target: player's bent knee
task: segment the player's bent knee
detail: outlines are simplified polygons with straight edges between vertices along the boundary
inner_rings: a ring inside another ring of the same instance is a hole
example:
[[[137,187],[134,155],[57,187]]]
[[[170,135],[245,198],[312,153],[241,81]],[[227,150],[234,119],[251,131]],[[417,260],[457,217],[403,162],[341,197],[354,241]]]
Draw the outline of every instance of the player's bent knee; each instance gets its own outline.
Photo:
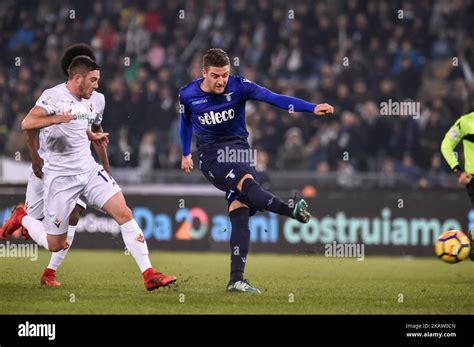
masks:
[[[242,187],[243,183],[246,179],[254,179],[254,177],[250,174],[245,174],[240,180],[237,186],[237,190],[240,192],[242,191]]]
[[[65,233],[60,235],[56,235],[48,234],[47,237],[48,246],[48,250],[52,252],[57,252],[63,250],[67,245],[67,233]]]
[[[48,245],[48,247],[49,251],[54,253],[59,252],[59,251],[64,248],[62,248],[56,245],[52,246],[54,245]]]
[[[49,251],[54,252],[58,252],[62,250],[66,247],[66,242],[62,243],[48,243],[48,247]]]
[[[124,212],[123,219],[124,219],[126,223],[127,222],[133,219],[134,218],[131,209],[127,207]]]
[[[122,211],[118,214],[117,219],[118,224],[122,225],[123,224],[133,219],[133,214],[131,210],[127,205]]]

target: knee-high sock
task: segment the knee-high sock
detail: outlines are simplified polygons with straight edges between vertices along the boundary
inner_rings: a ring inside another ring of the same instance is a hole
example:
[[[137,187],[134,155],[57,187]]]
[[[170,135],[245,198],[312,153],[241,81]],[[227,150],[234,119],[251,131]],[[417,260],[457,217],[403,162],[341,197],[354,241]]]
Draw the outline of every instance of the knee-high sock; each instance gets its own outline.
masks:
[[[60,266],[69,250],[72,244],[76,230],[76,226],[73,226],[69,225],[68,230],[67,241],[69,245],[69,248],[56,252],[52,254],[50,262],[48,266],[49,269],[58,270],[56,269]]]
[[[231,233],[230,245],[231,255],[231,280],[234,282],[243,279],[243,275],[245,268],[246,261],[249,248],[250,241],[249,218],[249,209],[245,207],[241,207],[229,213],[232,228]]]
[[[293,218],[292,209],[288,205],[278,198],[265,190],[253,179],[248,178],[243,182],[241,194],[245,196],[256,206],[261,209],[273,212],[278,214],[287,216]]]
[[[120,224],[120,228],[125,245],[132,255],[137,263],[142,273],[146,270],[152,267],[148,255],[148,249],[143,233],[134,218],[132,220],[121,225]]]
[[[47,234],[44,227],[43,222],[33,218],[33,217],[26,215],[22,220],[22,225],[27,229],[30,236],[37,244],[43,247],[49,251],[49,248],[47,238]]]

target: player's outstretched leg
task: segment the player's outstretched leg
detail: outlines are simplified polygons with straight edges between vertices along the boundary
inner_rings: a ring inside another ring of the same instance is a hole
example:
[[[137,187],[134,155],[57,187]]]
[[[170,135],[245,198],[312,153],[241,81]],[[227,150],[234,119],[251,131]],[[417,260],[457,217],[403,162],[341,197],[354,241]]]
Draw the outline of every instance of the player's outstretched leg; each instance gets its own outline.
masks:
[[[231,267],[230,280],[227,286],[227,291],[234,292],[257,293],[261,293],[259,289],[251,286],[249,282],[243,276],[247,259],[250,242],[249,217],[249,207],[237,200],[232,202],[229,208],[229,216],[232,228],[230,241],[231,261]]]
[[[137,263],[143,275],[145,286],[147,290],[151,291],[160,287],[166,286],[176,281],[176,276],[167,276],[154,270],[151,265],[148,255],[148,248],[142,231],[133,216],[132,212],[127,206],[122,192],[119,192],[114,195],[103,205],[102,209],[110,215],[119,225],[124,242],[127,248]]]
[[[295,203],[295,206],[292,208],[281,200],[261,187],[259,183],[249,174],[248,175],[243,176],[238,185],[237,188],[241,193],[244,196],[254,205],[260,209],[266,210],[293,218],[303,223],[308,223],[312,215],[308,211],[308,204],[302,199]]]

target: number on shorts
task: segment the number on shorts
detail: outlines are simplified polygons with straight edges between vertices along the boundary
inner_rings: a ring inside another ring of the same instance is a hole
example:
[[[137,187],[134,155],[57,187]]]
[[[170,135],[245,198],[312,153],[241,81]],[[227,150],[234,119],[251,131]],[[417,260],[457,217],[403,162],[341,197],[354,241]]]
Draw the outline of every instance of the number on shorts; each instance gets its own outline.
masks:
[[[105,171],[105,169],[101,169],[98,173],[98,175],[102,177],[106,183],[107,181],[108,183],[108,180],[101,172]],[[110,175],[110,174],[107,173],[107,175],[108,175],[111,180],[112,178]]]

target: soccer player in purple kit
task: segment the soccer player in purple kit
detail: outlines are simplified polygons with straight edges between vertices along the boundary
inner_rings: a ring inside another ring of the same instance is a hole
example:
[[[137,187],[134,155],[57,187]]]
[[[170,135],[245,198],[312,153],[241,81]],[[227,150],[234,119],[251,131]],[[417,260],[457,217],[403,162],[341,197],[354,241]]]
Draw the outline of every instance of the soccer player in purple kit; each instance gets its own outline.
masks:
[[[193,168],[193,162],[191,154],[191,143],[193,131],[196,135],[199,158],[199,168],[207,179],[217,188],[225,192],[232,229],[230,242],[231,254],[231,267],[230,280],[226,289],[231,292],[260,293],[259,289],[253,286],[243,277],[250,241],[249,218],[259,211],[266,210],[295,219],[302,223],[308,223],[311,217],[307,203],[302,199],[294,203],[292,207],[260,186],[255,168],[247,161],[222,160],[220,154],[224,150],[238,152],[251,151],[247,139],[248,135],[245,119],[245,104],[247,100],[262,101],[285,110],[292,109],[296,112],[306,112],[318,115],[334,114],[334,107],[325,103],[316,105],[297,98],[274,93],[240,76],[230,76],[230,61],[226,52],[218,48],[212,48],[207,51],[203,57],[202,77],[181,88],[179,96],[181,121],[182,170],[189,174]]]

